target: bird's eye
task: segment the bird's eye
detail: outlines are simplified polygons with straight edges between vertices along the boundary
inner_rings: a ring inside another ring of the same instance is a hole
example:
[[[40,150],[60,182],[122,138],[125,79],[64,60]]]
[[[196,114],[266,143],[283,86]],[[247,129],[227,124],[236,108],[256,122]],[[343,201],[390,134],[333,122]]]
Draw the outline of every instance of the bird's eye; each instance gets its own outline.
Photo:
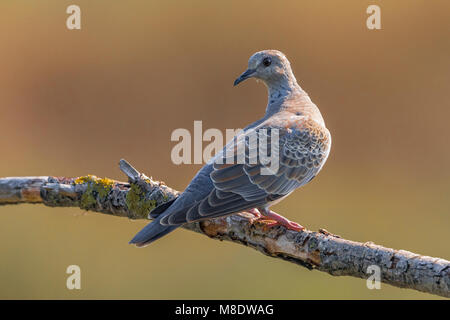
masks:
[[[269,57],[265,57],[262,62],[265,67],[267,67],[271,65],[272,59]]]

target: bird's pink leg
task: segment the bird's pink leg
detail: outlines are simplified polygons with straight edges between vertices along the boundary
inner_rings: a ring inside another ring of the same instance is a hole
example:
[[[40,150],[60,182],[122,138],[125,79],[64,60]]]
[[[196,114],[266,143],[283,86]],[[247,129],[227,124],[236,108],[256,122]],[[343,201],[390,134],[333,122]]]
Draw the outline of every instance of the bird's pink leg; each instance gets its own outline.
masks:
[[[251,209],[245,211],[255,216],[255,218],[259,219],[259,218],[263,217],[262,216],[258,209],[255,208]]]
[[[285,227],[289,230],[297,231],[301,231],[305,229],[304,227],[299,224],[295,222],[293,222],[282,216],[272,211],[267,209],[268,210],[263,211],[263,217],[261,217],[261,219],[268,220],[272,220],[275,222],[266,224],[269,226],[281,225]]]

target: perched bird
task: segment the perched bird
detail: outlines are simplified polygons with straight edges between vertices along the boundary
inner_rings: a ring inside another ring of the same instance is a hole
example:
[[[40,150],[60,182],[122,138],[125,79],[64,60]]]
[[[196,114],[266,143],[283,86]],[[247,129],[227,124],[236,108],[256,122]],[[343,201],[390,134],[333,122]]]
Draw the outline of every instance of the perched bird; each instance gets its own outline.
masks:
[[[221,217],[245,211],[252,213],[259,219],[272,220],[272,225],[278,224],[292,230],[301,231],[303,227],[271,211],[270,206],[282,200],[295,190],[312,180],[322,168],[329,154],[331,143],[331,136],[317,107],[311,100],[307,93],[299,86],[293,73],[289,62],[283,53],[275,50],[264,50],[251,55],[248,64],[248,69],[235,80],[234,86],[249,78],[260,79],[268,87],[268,102],[264,117],[249,125],[215,156],[198,172],[184,191],[179,197],[154,209],[149,215],[155,220],[140,231],[130,242],[138,246],[144,246],[156,240],[184,224],[195,221]],[[266,138],[267,143],[251,143],[248,138],[253,133]],[[244,161],[237,161],[238,150],[245,150]],[[264,150],[270,158],[269,162],[260,157]]]

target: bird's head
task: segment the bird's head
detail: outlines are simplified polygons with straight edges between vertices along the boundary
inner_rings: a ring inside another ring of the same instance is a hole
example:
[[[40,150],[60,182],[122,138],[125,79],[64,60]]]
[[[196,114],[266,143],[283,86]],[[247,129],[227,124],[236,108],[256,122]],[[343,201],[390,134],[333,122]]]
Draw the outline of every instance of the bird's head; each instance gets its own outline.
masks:
[[[290,64],[288,60],[282,52],[275,50],[265,50],[257,52],[250,57],[248,64],[248,69],[237,78],[234,83],[235,86],[245,80],[251,78],[261,79],[269,88],[272,85],[285,82],[289,83],[292,82],[297,83],[292,72]]]

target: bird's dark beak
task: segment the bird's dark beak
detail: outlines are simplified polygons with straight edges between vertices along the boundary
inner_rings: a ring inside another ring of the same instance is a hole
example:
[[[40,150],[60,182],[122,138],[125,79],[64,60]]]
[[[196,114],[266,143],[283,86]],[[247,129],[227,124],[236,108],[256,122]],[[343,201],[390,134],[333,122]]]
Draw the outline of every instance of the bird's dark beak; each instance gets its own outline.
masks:
[[[251,77],[255,74],[256,70],[254,69],[248,69],[238,77],[234,82],[234,86],[238,85],[238,84],[247,79]]]

